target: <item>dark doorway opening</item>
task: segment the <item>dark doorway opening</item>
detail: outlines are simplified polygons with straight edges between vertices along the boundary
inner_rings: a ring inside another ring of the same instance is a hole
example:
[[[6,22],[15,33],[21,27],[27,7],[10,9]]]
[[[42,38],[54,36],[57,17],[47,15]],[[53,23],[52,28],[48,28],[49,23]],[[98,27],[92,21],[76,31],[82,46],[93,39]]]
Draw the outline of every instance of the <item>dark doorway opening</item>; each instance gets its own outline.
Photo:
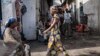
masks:
[[[0,1],[0,20],[2,20],[2,11],[1,0]]]
[[[1,26],[2,14],[2,5],[1,7],[2,3],[1,5],[1,0],[0,1],[0,37],[2,37],[1,34],[2,36],[1,30]]]
[[[53,0],[47,0],[48,5],[49,7],[53,5]]]

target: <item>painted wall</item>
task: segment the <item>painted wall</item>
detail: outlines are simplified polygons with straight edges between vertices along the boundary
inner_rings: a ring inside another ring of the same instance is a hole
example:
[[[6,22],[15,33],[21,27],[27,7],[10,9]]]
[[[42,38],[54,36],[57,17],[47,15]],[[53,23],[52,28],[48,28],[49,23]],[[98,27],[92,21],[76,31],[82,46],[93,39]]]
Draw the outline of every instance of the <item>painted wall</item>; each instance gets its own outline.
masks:
[[[77,0],[75,1],[76,5],[76,15],[77,13],[76,17],[78,21],[79,24],[80,22],[80,8],[79,10],[80,6],[80,2],[82,1],[79,0]]]
[[[92,15],[88,16],[88,26],[98,31],[99,23],[98,19],[99,21],[98,15],[99,17],[98,13],[99,9],[98,11],[98,0],[83,0],[84,4],[84,12],[87,14],[91,14],[92,12]]]
[[[88,26],[97,31],[98,31],[100,27],[99,22],[100,21],[99,18],[100,18],[99,15],[100,15],[99,10],[100,12],[99,8],[100,8],[99,4],[99,0],[76,0],[77,16],[79,22],[80,20],[80,8],[79,10],[80,6],[80,2],[84,3],[83,4],[83,10],[85,14],[92,14],[88,16]]]
[[[23,32],[25,36],[26,39],[28,40],[32,40],[36,39],[36,0],[23,0],[23,3],[26,5],[27,9],[27,13],[26,11],[25,15],[23,15],[22,19],[23,23],[22,21],[23,25]]]
[[[23,30],[25,37],[27,40],[31,40],[36,39],[36,0],[23,0],[23,1],[27,8],[27,11],[25,15],[24,14],[22,21],[23,19]],[[2,28],[1,26],[2,30],[3,33],[4,27],[5,22],[9,19],[7,18],[10,18],[15,17],[16,19],[15,5],[14,1],[15,3],[15,0],[2,0],[2,14],[3,12],[2,17],[3,17],[2,24]]]
[[[100,3],[99,5],[100,0],[98,0],[98,10],[99,10],[98,14],[99,20],[98,19],[99,23],[99,33],[100,31]]]
[[[39,13],[40,5],[40,0],[36,0],[36,25],[38,25],[38,23],[40,16],[40,11]]]
[[[2,0],[2,20],[3,18],[2,23],[1,29],[3,33],[5,23],[9,18],[16,17],[15,6],[14,2],[16,1],[14,0]]]

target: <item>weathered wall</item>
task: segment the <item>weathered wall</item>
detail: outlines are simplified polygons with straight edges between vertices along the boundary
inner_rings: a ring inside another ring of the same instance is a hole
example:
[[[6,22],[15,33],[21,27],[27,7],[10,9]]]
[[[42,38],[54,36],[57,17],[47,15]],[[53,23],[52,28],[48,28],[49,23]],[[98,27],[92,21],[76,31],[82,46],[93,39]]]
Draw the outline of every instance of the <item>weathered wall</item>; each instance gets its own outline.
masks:
[[[99,27],[98,26],[99,29],[99,34],[100,32],[100,3],[99,5],[100,1],[100,0],[98,0],[97,4],[98,2],[98,15],[99,21],[98,19],[99,23],[98,21]]]
[[[32,40],[36,39],[36,0],[23,0],[23,2],[26,6],[27,8],[27,12],[26,12],[24,16],[23,14],[22,22],[23,20],[22,24],[23,22],[23,32],[25,36],[26,39],[28,40]]]
[[[87,14],[92,14],[88,16],[88,26],[94,29],[98,30],[98,25],[99,27],[98,23],[99,25],[98,21],[99,17],[98,19],[98,0],[87,0],[89,1],[84,0],[85,4],[84,2],[84,12]],[[86,2],[85,3],[85,1],[86,1]]]
[[[27,40],[31,40],[36,39],[36,0],[23,0],[23,1],[27,8],[27,11],[25,15],[24,15],[22,20],[23,20],[22,24],[23,22],[23,32],[25,36],[25,37]],[[3,24],[1,28],[2,28],[2,33],[4,29],[4,26],[5,22],[9,19],[7,18],[12,18],[12,17],[16,18],[15,4],[15,0],[2,0],[2,18],[3,16],[2,24]]]
[[[40,0],[36,0],[36,25],[38,25],[38,23],[40,16],[40,10],[39,12],[40,6]]]
[[[16,17],[15,6],[14,1],[16,0],[2,0],[2,18],[3,18],[2,22],[2,26],[1,27],[3,33],[3,31],[5,22],[10,18],[15,17]]]

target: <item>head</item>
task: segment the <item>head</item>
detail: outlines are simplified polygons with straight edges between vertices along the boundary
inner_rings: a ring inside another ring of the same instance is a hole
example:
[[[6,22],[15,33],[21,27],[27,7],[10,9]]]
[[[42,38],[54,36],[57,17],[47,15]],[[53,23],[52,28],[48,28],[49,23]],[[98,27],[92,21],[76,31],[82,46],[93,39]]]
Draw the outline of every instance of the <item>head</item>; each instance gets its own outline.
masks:
[[[52,6],[51,5],[50,10],[51,15],[58,13],[58,11],[57,6]]]
[[[69,5],[67,1],[68,0],[65,0],[64,3],[61,4],[61,6],[62,6],[64,11],[69,9]]]
[[[18,24],[17,20],[14,18],[10,18],[6,23],[5,27],[15,28]]]
[[[63,6],[64,10],[68,10],[69,9],[69,5],[67,3]]]
[[[58,14],[63,14],[64,12],[63,8],[60,6],[58,8]]]

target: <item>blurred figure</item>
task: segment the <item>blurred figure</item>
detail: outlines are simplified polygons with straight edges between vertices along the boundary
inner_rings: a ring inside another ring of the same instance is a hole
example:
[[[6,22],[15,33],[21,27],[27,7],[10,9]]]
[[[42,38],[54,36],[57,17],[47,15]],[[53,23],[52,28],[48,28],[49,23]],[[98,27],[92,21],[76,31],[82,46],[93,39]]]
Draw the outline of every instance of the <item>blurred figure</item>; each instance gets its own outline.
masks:
[[[15,4],[16,14],[17,22],[19,23],[17,27],[17,29],[20,33],[21,35],[21,39],[25,41],[27,39],[24,37],[23,30],[22,24],[23,26],[22,20],[22,16],[27,12],[27,8],[23,2],[21,1],[23,0],[15,0]]]
[[[59,29],[60,19],[57,13],[58,13],[58,10],[56,6],[52,6],[51,8],[50,6],[50,12],[52,16],[53,17],[49,28],[44,31],[44,34],[48,32],[49,31],[50,31],[50,35],[48,45],[48,51],[47,49],[48,53],[47,51],[47,56],[53,56],[51,55],[57,56],[61,53],[62,53],[66,56],[69,56],[63,46],[61,42],[60,31]]]
[[[19,0],[16,0],[15,3],[16,14],[17,20],[19,23],[21,21],[22,13],[21,14],[22,3],[21,2],[23,1]]]
[[[64,17],[64,11],[62,7],[60,6],[56,7],[58,8],[58,15],[60,19],[60,29],[61,35],[62,37],[65,33],[64,34],[63,29]]]
[[[21,36],[19,32],[15,29],[18,25],[18,23],[16,19],[14,18],[9,19],[6,23],[6,24],[3,36],[4,40],[3,38],[4,42],[4,44],[7,49],[7,54],[3,55],[6,56],[25,56],[27,54],[25,52],[26,46],[29,47],[27,44],[24,45],[21,39]],[[27,49],[28,49],[28,48],[27,47]]]
[[[45,41],[42,33],[44,30],[44,26],[42,20],[42,16],[41,16],[38,23],[38,28],[37,26],[38,30],[38,41],[40,42],[44,42]]]
[[[72,32],[71,22],[72,24],[71,17],[72,17],[71,14],[70,8],[68,3],[64,3],[66,4],[63,4],[64,16],[64,30],[63,30],[65,34],[64,35],[68,37],[71,37],[72,36],[71,32]]]
[[[72,36],[71,35],[71,29],[72,31],[71,26],[71,12],[69,11],[66,12],[65,10],[64,17],[64,23],[66,26],[66,32],[68,37]]]

